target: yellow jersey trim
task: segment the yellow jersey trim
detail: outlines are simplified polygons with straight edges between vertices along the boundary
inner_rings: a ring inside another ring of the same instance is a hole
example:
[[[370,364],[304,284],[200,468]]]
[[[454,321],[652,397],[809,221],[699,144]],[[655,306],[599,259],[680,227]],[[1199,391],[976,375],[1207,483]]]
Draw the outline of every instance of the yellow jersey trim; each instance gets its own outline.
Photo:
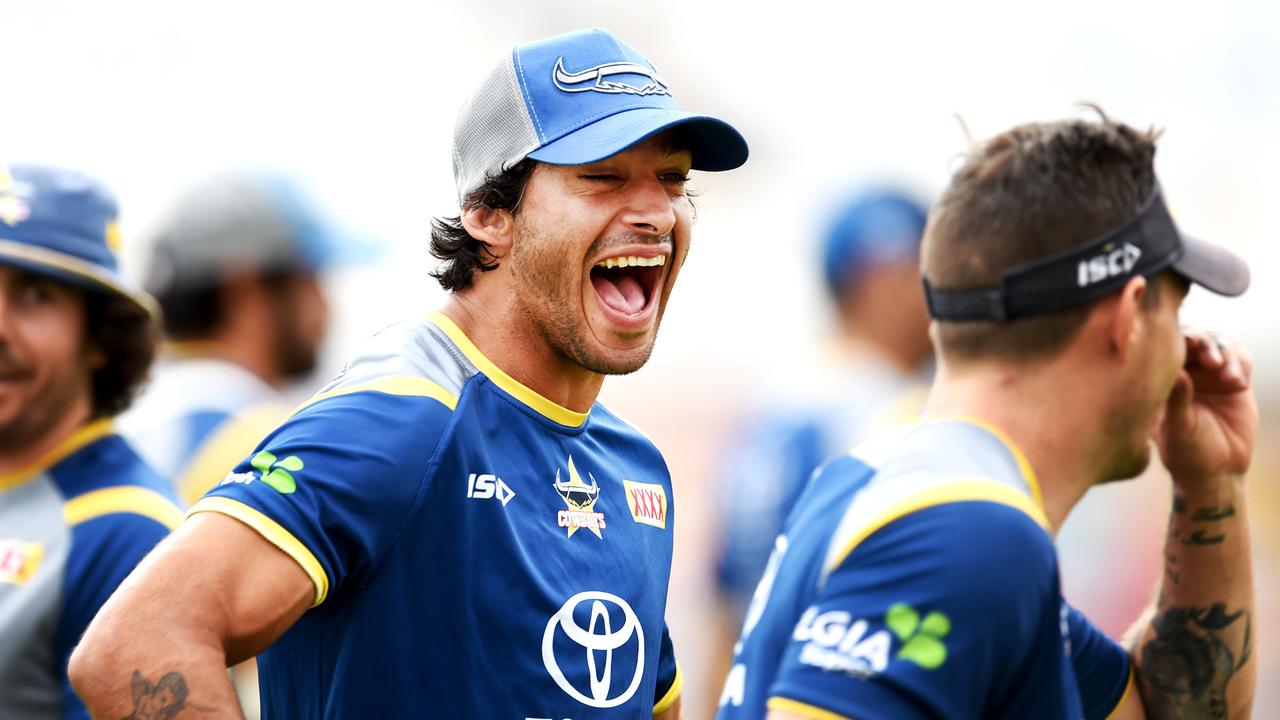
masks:
[[[1130,658],[1128,677],[1125,688],[1121,697],[1113,709],[1106,718],[1106,720],[1113,720],[1124,706],[1126,702],[1132,693],[1135,684],[1134,665]]]
[[[585,423],[590,414],[575,412],[548,399],[514,379],[490,360],[480,350],[450,318],[438,311],[433,311],[428,315],[428,320],[442,329],[457,346],[478,369],[503,390],[543,416],[565,426],[579,427]]]
[[[183,518],[181,510],[169,499],[151,489],[139,486],[117,486],[92,491],[72,498],[63,505],[63,517],[68,526],[75,526],[96,518],[111,514],[133,514],[150,518],[172,530],[180,524]]]
[[[848,717],[806,703],[777,696],[773,696],[767,702],[767,708],[796,715],[814,720],[852,720]]]
[[[1004,444],[1014,458],[1023,477],[1029,488],[1033,500],[1043,513],[1044,504],[1039,482],[1034,470],[1023,452],[1006,433],[997,427],[979,418],[971,416],[953,418],[957,421],[974,425],[983,429],[993,435]]]
[[[258,444],[288,413],[287,406],[272,402],[259,405],[240,415],[231,417],[218,426],[183,467],[176,482],[179,498],[188,506],[192,505],[239,463],[253,451]]]
[[[0,238],[0,256],[31,262],[61,271],[93,282],[125,296],[139,306],[153,319],[160,317],[159,305],[149,294],[129,287],[111,273],[94,264],[75,256],[41,247]]]
[[[188,511],[187,518],[201,512],[216,512],[238,520],[256,531],[268,541],[295,560],[311,579],[315,587],[315,599],[310,607],[316,607],[326,599],[329,588],[329,580],[323,567],[308,548],[287,530],[274,520],[257,510],[240,502],[227,497],[204,497]]]
[[[65,458],[81,448],[114,432],[113,421],[109,418],[103,418],[85,424],[43,456],[27,466],[11,472],[0,474],[0,491],[6,490],[22,483]]]
[[[1020,490],[989,479],[970,479],[951,482],[924,490],[918,494],[907,497],[889,506],[851,538],[827,570],[837,568],[859,544],[874,533],[897,519],[927,508],[952,503],[972,501],[986,501],[1006,505],[1020,510],[1029,516],[1048,532],[1049,523],[1042,509]]]
[[[658,700],[653,709],[652,714],[657,715],[669,709],[673,706],[679,697],[682,691],[684,679],[682,669],[677,661],[674,678],[671,685],[661,698]]]
[[[397,375],[381,378],[371,383],[341,388],[317,394],[296,408],[290,416],[294,415],[311,405],[330,398],[362,392],[371,391],[394,395],[427,397],[436,400],[452,410],[456,409],[457,397],[435,382],[418,376]]]

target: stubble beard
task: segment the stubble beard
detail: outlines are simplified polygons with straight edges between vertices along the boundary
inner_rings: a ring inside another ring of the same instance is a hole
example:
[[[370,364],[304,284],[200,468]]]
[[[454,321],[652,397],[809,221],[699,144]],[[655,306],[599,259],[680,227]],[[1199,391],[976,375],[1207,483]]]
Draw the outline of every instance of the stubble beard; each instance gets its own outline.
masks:
[[[27,398],[18,400],[20,405],[9,420],[0,420],[0,456],[8,456],[27,450],[59,424],[76,405],[82,391],[74,376],[61,378],[53,377],[41,387],[35,388]]]
[[[584,317],[577,311],[582,291],[565,272],[566,258],[557,249],[554,236],[523,225],[520,229],[521,240],[513,249],[510,266],[520,313],[555,355],[590,372],[605,375],[625,375],[640,369],[650,358],[664,307],[658,308],[653,336],[643,347],[628,351],[616,351],[621,357],[609,357],[609,351],[595,349],[590,342],[591,332]],[[589,254],[595,253],[598,246],[610,243],[598,239]]]

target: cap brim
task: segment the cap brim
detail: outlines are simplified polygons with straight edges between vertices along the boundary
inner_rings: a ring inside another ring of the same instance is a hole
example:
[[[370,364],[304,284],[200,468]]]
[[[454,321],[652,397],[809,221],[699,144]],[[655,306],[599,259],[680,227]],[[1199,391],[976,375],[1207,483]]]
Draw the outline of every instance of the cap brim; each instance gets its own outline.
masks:
[[[1172,266],[1175,271],[1189,280],[1217,294],[1234,297],[1243,294],[1248,288],[1250,281],[1250,271],[1244,260],[1225,248],[1182,233],[1183,254]]]
[[[678,126],[688,133],[693,158],[692,169],[707,171],[731,170],[744,164],[748,156],[748,146],[742,135],[728,123],[713,117],[658,108],[636,108],[611,115],[581,128],[530,153],[528,157],[541,162],[559,165],[580,165],[599,161],[623,151],[655,134]]]
[[[0,264],[18,267],[33,273],[48,276],[79,287],[97,290],[103,290],[125,297],[153,318],[160,318],[160,308],[154,298],[144,291],[129,284],[122,278],[80,258],[44,248],[29,245],[0,238]]]

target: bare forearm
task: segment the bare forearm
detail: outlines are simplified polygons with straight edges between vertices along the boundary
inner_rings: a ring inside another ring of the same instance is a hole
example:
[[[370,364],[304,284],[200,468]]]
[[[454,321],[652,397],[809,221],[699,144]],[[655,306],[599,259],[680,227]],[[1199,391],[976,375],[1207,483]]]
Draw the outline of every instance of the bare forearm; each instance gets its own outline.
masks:
[[[221,648],[170,627],[136,628],[107,616],[72,656],[69,670],[72,682],[94,718],[102,720],[128,720],[154,717],[183,718],[242,718],[238,701],[226,669],[225,657]]]
[[[1254,597],[1244,483],[1240,477],[1176,488],[1165,551],[1165,573],[1158,599],[1149,621],[1136,629],[1132,649],[1137,667],[1137,679],[1148,718],[1249,718],[1256,682],[1256,663],[1253,658]]]

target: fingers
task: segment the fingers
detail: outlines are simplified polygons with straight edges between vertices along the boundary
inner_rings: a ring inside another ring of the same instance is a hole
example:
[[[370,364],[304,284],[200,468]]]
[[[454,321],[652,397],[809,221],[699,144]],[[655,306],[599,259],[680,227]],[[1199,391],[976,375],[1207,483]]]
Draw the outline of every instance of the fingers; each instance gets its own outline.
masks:
[[[1199,331],[1184,331],[1187,351],[1185,367],[1196,390],[1207,392],[1238,392],[1249,388],[1253,364],[1252,355],[1239,343],[1228,345],[1216,334]]]

